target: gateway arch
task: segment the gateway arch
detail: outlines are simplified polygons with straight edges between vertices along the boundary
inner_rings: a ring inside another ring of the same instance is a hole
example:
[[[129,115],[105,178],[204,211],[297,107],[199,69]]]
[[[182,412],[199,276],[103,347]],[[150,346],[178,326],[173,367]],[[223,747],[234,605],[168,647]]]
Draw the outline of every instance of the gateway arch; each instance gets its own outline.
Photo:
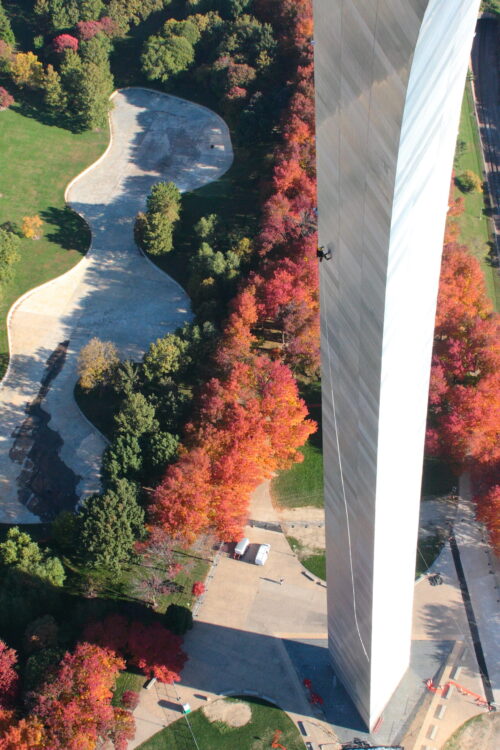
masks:
[[[369,728],[373,727],[409,665],[415,564],[424,438],[436,301],[452,165],[467,67],[480,0],[314,0],[319,242],[328,258],[320,264],[323,423],[327,556],[329,648],[333,666]]]

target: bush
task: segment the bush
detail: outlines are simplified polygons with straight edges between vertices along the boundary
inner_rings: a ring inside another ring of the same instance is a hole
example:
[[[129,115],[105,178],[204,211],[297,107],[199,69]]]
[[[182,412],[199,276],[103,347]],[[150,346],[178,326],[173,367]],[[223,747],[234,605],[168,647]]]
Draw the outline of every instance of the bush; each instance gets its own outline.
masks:
[[[172,632],[177,635],[183,635],[193,627],[193,619],[192,612],[187,607],[180,605],[170,604],[165,614],[164,625]]]
[[[466,193],[473,192],[482,192],[482,183],[481,178],[477,175],[471,170],[466,170],[466,171],[458,175],[455,179],[456,184],[461,191]]]
[[[205,584],[201,581],[196,581],[193,583],[192,590],[192,594],[197,597],[202,595],[205,591]]]

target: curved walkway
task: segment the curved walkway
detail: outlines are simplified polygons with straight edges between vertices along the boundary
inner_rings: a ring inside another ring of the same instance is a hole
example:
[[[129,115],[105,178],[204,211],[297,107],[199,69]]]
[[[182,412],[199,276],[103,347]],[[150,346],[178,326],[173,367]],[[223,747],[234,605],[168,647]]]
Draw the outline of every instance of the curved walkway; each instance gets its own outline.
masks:
[[[106,440],[85,420],[73,399],[78,351],[94,336],[115,342],[121,356],[138,360],[151,341],[174,329],[190,318],[190,301],[180,286],[139,253],[133,239],[133,224],[136,213],[143,208],[152,184],[160,180],[173,180],[182,191],[192,190],[220,177],[231,165],[233,156],[229,132],[223,120],[206,108],[178,98],[145,89],[133,88],[115,92],[111,120],[112,142],[103,157],[71,183],[65,194],[70,205],[88,221],[92,231],[92,246],[86,257],[68,273],[28,293],[15,304],[9,315],[11,365],[0,387],[0,523],[27,523],[50,517],[62,507],[74,507],[78,498],[99,490],[99,464]]]

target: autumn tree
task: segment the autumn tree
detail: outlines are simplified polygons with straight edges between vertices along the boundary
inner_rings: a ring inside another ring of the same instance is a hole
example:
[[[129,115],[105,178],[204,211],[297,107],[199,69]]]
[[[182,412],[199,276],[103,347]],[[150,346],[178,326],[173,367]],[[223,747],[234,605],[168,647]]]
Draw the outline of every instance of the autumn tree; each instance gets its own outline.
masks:
[[[137,487],[124,479],[118,479],[115,485],[102,494],[89,497],[84,502],[78,514],[79,534],[79,543],[83,557],[90,566],[118,570],[130,559],[134,543],[144,532],[144,513],[137,501]]]
[[[10,72],[16,85],[22,88],[26,86],[30,88],[38,88],[42,86],[44,74],[42,64],[34,53],[29,51],[26,53],[17,53],[13,58],[10,64]]]
[[[444,250],[436,319],[435,339],[431,375],[427,448],[430,452],[444,456],[457,466],[462,466],[471,459],[487,464],[500,458],[500,436],[498,428],[500,421],[500,354],[498,343],[500,336],[500,318],[492,312],[479,263],[464,248],[452,243],[447,245]]]
[[[79,384],[82,389],[88,391],[98,387],[102,387],[111,383],[117,366],[119,362],[116,346],[110,341],[102,341],[94,336],[80,351],[78,364]]]
[[[175,334],[168,334],[162,338],[157,340],[151,344],[143,360],[143,371],[145,376],[148,380],[160,382],[184,369],[189,362],[188,356],[189,344],[185,339]]]
[[[71,50],[76,52],[78,48],[78,39],[73,36],[69,34],[62,34],[54,37],[52,44],[52,48],[54,52],[60,54],[67,50]]]
[[[46,743],[47,739],[43,724],[37,717],[30,717],[26,719],[22,719],[16,723],[11,720],[3,732],[0,727],[0,750],[43,750],[48,747]]]
[[[124,662],[111,651],[89,643],[79,643],[73,653],[66,653],[53,679],[45,683],[33,697],[32,715],[42,721],[45,728],[47,746],[55,750],[78,750],[95,747],[109,739],[117,749],[126,747],[125,741],[133,737],[135,728],[132,716],[124,711],[111,705],[112,692],[118,672],[125,667]]]
[[[37,215],[31,217],[27,216],[23,217],[21,229],[22,232],[25,237],[30,239],[37,240],[41,238],[42,234],[41,230],[43,223],[42,219]]]
[[[0,110],[4,110],[11,106],[14,102],[14,98],[5,88],[0,86]]]
[[[187,657],[182,648],[182,638],[175,635],[164,627],[157,621],[152,624],[147,624],[135,621],[130,621],[120,615],[112,615],[99,622],[95,622],[88,625],[85,630],[85,638],[124,655],[132,664],[136,666],[148,677],[155,677],[159,681],[169,684],[180,681],[180,674],[186,661]]]
[[[13,708],[19,689],[20,684],[19,680],[19,676],[15,668],[17,661],[17,657],[16,652],[12,649],[8,648],[4,641],[0,640],[0,709]]]

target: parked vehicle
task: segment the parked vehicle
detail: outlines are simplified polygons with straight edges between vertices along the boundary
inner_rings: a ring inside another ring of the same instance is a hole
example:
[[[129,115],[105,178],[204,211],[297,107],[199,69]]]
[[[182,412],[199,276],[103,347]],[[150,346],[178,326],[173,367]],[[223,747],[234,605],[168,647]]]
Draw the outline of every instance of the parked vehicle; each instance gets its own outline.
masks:
[[[255,559],[255,565],[264,565],[266,562],[271,548],[271,544],[261,544],[258,549]]]
[[[245,537],[238,542],[235,548],[234,553],[234,559],[240,559],[244,555],[247,550],[250,543],[250,539]]]

